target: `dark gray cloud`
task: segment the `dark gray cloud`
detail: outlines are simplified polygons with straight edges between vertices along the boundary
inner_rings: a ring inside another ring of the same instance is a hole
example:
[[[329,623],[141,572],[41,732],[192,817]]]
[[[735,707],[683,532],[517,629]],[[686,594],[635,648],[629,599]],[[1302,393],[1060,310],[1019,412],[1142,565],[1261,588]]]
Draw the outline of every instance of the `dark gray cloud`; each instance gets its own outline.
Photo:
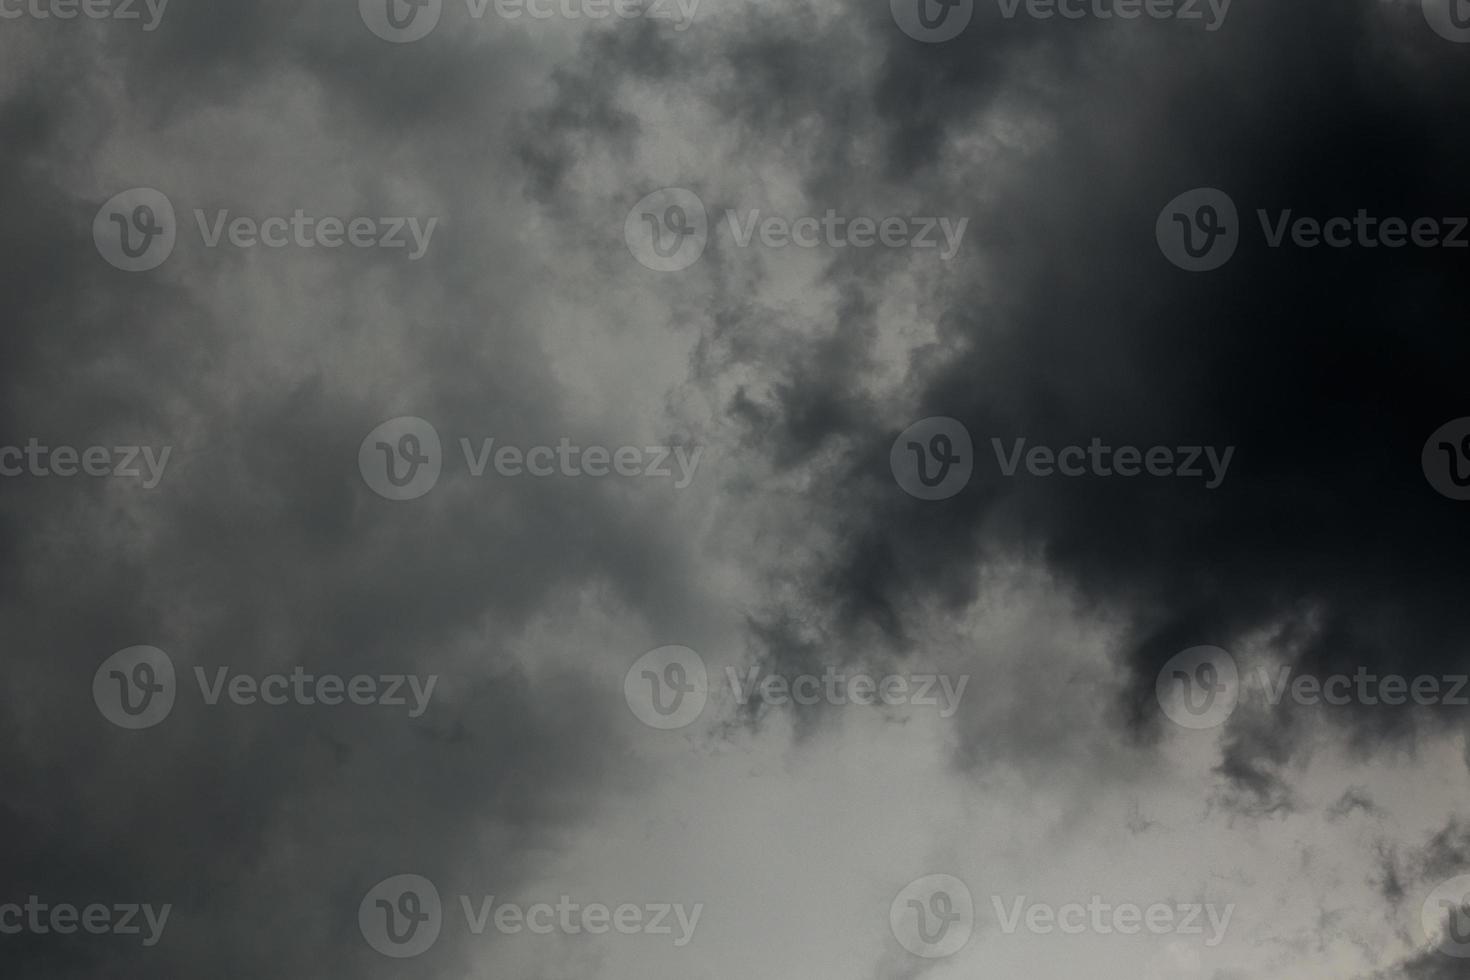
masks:
[[[842,533],[838,548],[804,573],[807,598],[839,631],[875,625],[902,651],[913,627],[904,610],[970,604],[986,563],[1022,555],[1040,559],[1087,602],[1127,616],[1131,627],[1116,653],[1133,677],[1135,723],[1151,727],[1153,678],[1165,659],[1198,642],[1230,646],[1255,631],[1274,630],[1301,669],[1414,673],[1463,670],[1464,514],[1429,488],[1417,460],[1426,437],[1446,420],[1465,414],[1456,378],[1466,341],[1450,326],[1464,316],[1463,253],[1452,249],[1268,249],[1255,210],[1306,215],[1455,216],[1467,209],[1456,180],[1468,153],[1456,122],[1466,107],[1464,53],[1429,30],[1414,5],[1236,4],[1220,32],[1174,23],[1004,21],[982,9],[968,32],[947,45],[922,45],[891,29],[881,5],[858,5],[791,40],[757,14],[692,50],[664,36],[630,35],[597,51],[584,77],[643,72],[710,96],[756,144],[800,129],[803,187],[813,203],[850,208],[876,187],[973,217],[957,275],[931,281],[919,315],[932,317],[937,343],[913,350],[907,373],[914,399],[906,416],[879,401],[865,380],[882,359],[872,302],[910,269],[906,259],[850,250],[834,253],[827,276],[850,296],[826,321],[757,347],[743,338],[770,315],[731,282],[718,254],[711,262],[706,370],[713,376],[762,370],[761,391],[742,385],[726,404],[754,452],[783,468],[805,470],[826,488],[811,516]],[[1033,445],[1236,446],[1232,467],[1217,491],[1186,480],[1002,478],[988,444],[1021,437]],[[890,441],[909,421],[929,414],[961,419],[977,441],[978,473],[959,498],[927,506],[897,493],[886,463]],[[1240,208],[1244,242],[1233,262],[1213,275],[1186,275],[1162,259],[1152,233],[1156,215],[1175,194],[1199,185],[1225,188]],[[1291,754],[1268,727],[1234,750],[1225,772],[1258,793],[1265,767]],[[1355,713],[1364,746],[1413,729],[1412,714],[1383,707]],[[774,657],[800,663],[802,645],[761,626]],[[1034,138],[1001,135],[1027,118],[1037,120]],[[856,148],[870,143],[883,151],[855,165]]]
[[[173,903],[172,931],[155,951],[112,937],[4,936],[0,957],[19,976],[401,974],[359,936],[354,912],[365,890],[391,873],[424,873],[448,895],[511,891],[653,779],[616,690],[632,632],[794,672],[931,662],[978,677],[943,749],[958,784],[1004,787],[1081,834],[1094,800],[1124,791],[1133,807],[1104,818],[1139,841],[1169,840],[1193,819],[1177,798],[1150,800],[1163,747],[1153,681],[1167,659],[1198,643],[1265,652],[1313,673],[1464,673],[1469,518],[1419,471],[1424,438],[1465,409],[1465,251],[1268,248],[1255,214],[1464,216],[1468,52],[1429,31],[1414,4],[1237,1],[1219,32],[1184,23],[1004,20],[986,3],[959,40],[928,46],[903,35],[882,3],[707,7],[687,32],[647,19],[603,26],[472,23],[453,2],[429,39],[396,46],[371,35],[350,4],[173,3],[156,33],[111,24],[4,22],[0,32],[0,242],[10,314],[0,340],[0,445],[170,445],[174,456],[159,488],[94,479],[7,478],[0,485],[0,624],[7,637],[0,730],[4,898]],[[1370,768],[1462,722],[1454,712],[1359,706],[1312,716],[1286,705],[1238,712],[1188,805],[1261,822],[1322,818],[1379,877],[1354,884],[1401,913],[1421,886],[1470,865],[1458,823],[1424,843],[1396,826],[1375,769],[1327,789],[1304,775],[1328,728],[1352,765]],[[358,442],[385,418],[430,418],[454,456],[458,437],[715,444],[695,507],[665,491],[590,480],[481,482],[456,471],[411,506],[380,500],[356,471]],[[693,188],[710,208],[766,207],[970,218],[955,260],[896,249],[834,249],[795,287],[805,255],[766,262],[720,240],[682,277],[642,276],[617,238],[629,206],[670,183]],[[417,264],[390,253],[205,250],[192,233],[157,274],[126,275],[101,262],[89,238],[96,208],[128,185],[164,189],[189,228],[193,210],[441,215],[436,248]],[[124,733],[98,714],[89,687],[103,657],[137,643],[166,649],[191,692],[193,669],[438,674],[441,693],[427,714],[204,705],[191,693],[157,729]],[[990,443],[1020,438],[1039,445],[1235,446],[1225,481],[1001,476]],[[894,484],[888,449],[907,424],[933,414],[960,419],[976,442],[976,475],[952,500],[922,503]],[[1186,274],[1160,254],[1153,226],[1166,201],[1202,185],[1225,189],[1239,208],[1243,244],[1222,270]],[[457,932],[410,968],[433,977],[473,973],[482,950]],[[1383,977],[1461,976],[1465,960],[1411,952]],[[1321,949],[1353,931],[1324,903],[1294,943]],[[803,712],[794,727],[814,754],[831,712]],[[870,958],[879,972],[923,972],[888,949]],[[616,610],[589,627],[579,604]],[[732,724],[723,751],[749,748]],[[574,646],[537,661],[538,644]]]
[[[172,904],[165,940],[152,950],[119,936],[6,935],[0,955],[7,977],[398,974],[358,933],[356,905],[376,881],[401,871],[428,875],[446,895],[501,892],[524,879],[528,858],[583,822],[601,795],[634,787],[644,778],[625,763],[621,706],[587,675],[547,666],[531,676],[513,648],[530,621],[584,588],[606,589],[632,611],[672,630],[680,627],[681,556],[656,500],[593,484],[477,486],[450,477],[434,496],[406,510],[372,495],[357,472],[357,443],[397,407],[435,419],[447,438],[511,433],[528,442],[576,432],[536,339],[514,316],[522,297],[505,240],[475,235],[485,203],[462,190],[477,181],[521,181],[512,153],[488,148],[517,110],[515,73],[535,59],[446,41],[433,51],[400,52],[367,33],[350,3],[307,10],[210,4],[171,7],[158,33],[123,37],[108,25],[5,24],[8,66],[0,112],[0,197],[9,220],[0,443],[171,446],[174,455],[158,488],[102,479],[6,478],[0,500],[0,619],[8,642],[0,716],[4,901]],[[157,276],[118,273],[92,250],[91,219],[106,197],[130,183],[166,187],[187,227],[194,206],[268,215],[271,207],[357,214],[442,214],[460,242],[407,271],[401,257],[207,253],[192,239]],[[418,719],[392,708],[204,705],[191,672],[289,672],[298,665],[313,673],[438,675],[432,706]],[[158,728],[128,733],[108,723],[91,703],[92,674],[110,653],[138,643],[165,649],[179,670],[179,703]],[[425,975],[460,975],[473,960],[460,929],[416,965]],[[271,126],[280,79],[301,99]],[[361,306],[372,295],[394,297],[377,322]],[[221,146],[195,144],[193,128],[212,129]],[[234,161],[234,172],[212,171],[219,154]]]

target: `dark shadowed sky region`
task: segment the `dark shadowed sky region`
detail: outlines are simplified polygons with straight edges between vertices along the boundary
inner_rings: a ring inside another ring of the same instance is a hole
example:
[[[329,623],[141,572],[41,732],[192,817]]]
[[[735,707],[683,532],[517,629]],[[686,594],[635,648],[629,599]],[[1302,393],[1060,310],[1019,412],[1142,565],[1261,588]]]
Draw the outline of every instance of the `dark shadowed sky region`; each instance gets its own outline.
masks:
[[[0,978],[174,978],[959,980],[1091,976],[1109,980],[1435,980],[1470,975],[1470,0],[307,0],[0,0],[0,635]]]

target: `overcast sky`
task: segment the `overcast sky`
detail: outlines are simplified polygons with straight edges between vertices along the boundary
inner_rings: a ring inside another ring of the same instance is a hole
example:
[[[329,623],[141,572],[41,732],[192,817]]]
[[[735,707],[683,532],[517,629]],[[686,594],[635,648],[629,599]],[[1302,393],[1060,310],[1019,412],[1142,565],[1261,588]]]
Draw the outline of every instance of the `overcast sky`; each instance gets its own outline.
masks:
[[[878,980],[1091,976],[1106,980],[1420,980],[1470,976],[1470,728],[1470,487],[1470,247],[1470,1],[1457,0],[623,0],[0,0],[0,274],[7,300],[0,359],[0,974],[22,978],[336,977]],[[555,904],[637,908],[627,928],[522,927],[514,913]],[[1115,915],[1163,907],[1171,924],[1122,934]],[[53,911],[107,907],[95,934]],[[1389,674],[1434,690],[1393,705]],[[1046,926],[1092,903],[1080,930]]]

